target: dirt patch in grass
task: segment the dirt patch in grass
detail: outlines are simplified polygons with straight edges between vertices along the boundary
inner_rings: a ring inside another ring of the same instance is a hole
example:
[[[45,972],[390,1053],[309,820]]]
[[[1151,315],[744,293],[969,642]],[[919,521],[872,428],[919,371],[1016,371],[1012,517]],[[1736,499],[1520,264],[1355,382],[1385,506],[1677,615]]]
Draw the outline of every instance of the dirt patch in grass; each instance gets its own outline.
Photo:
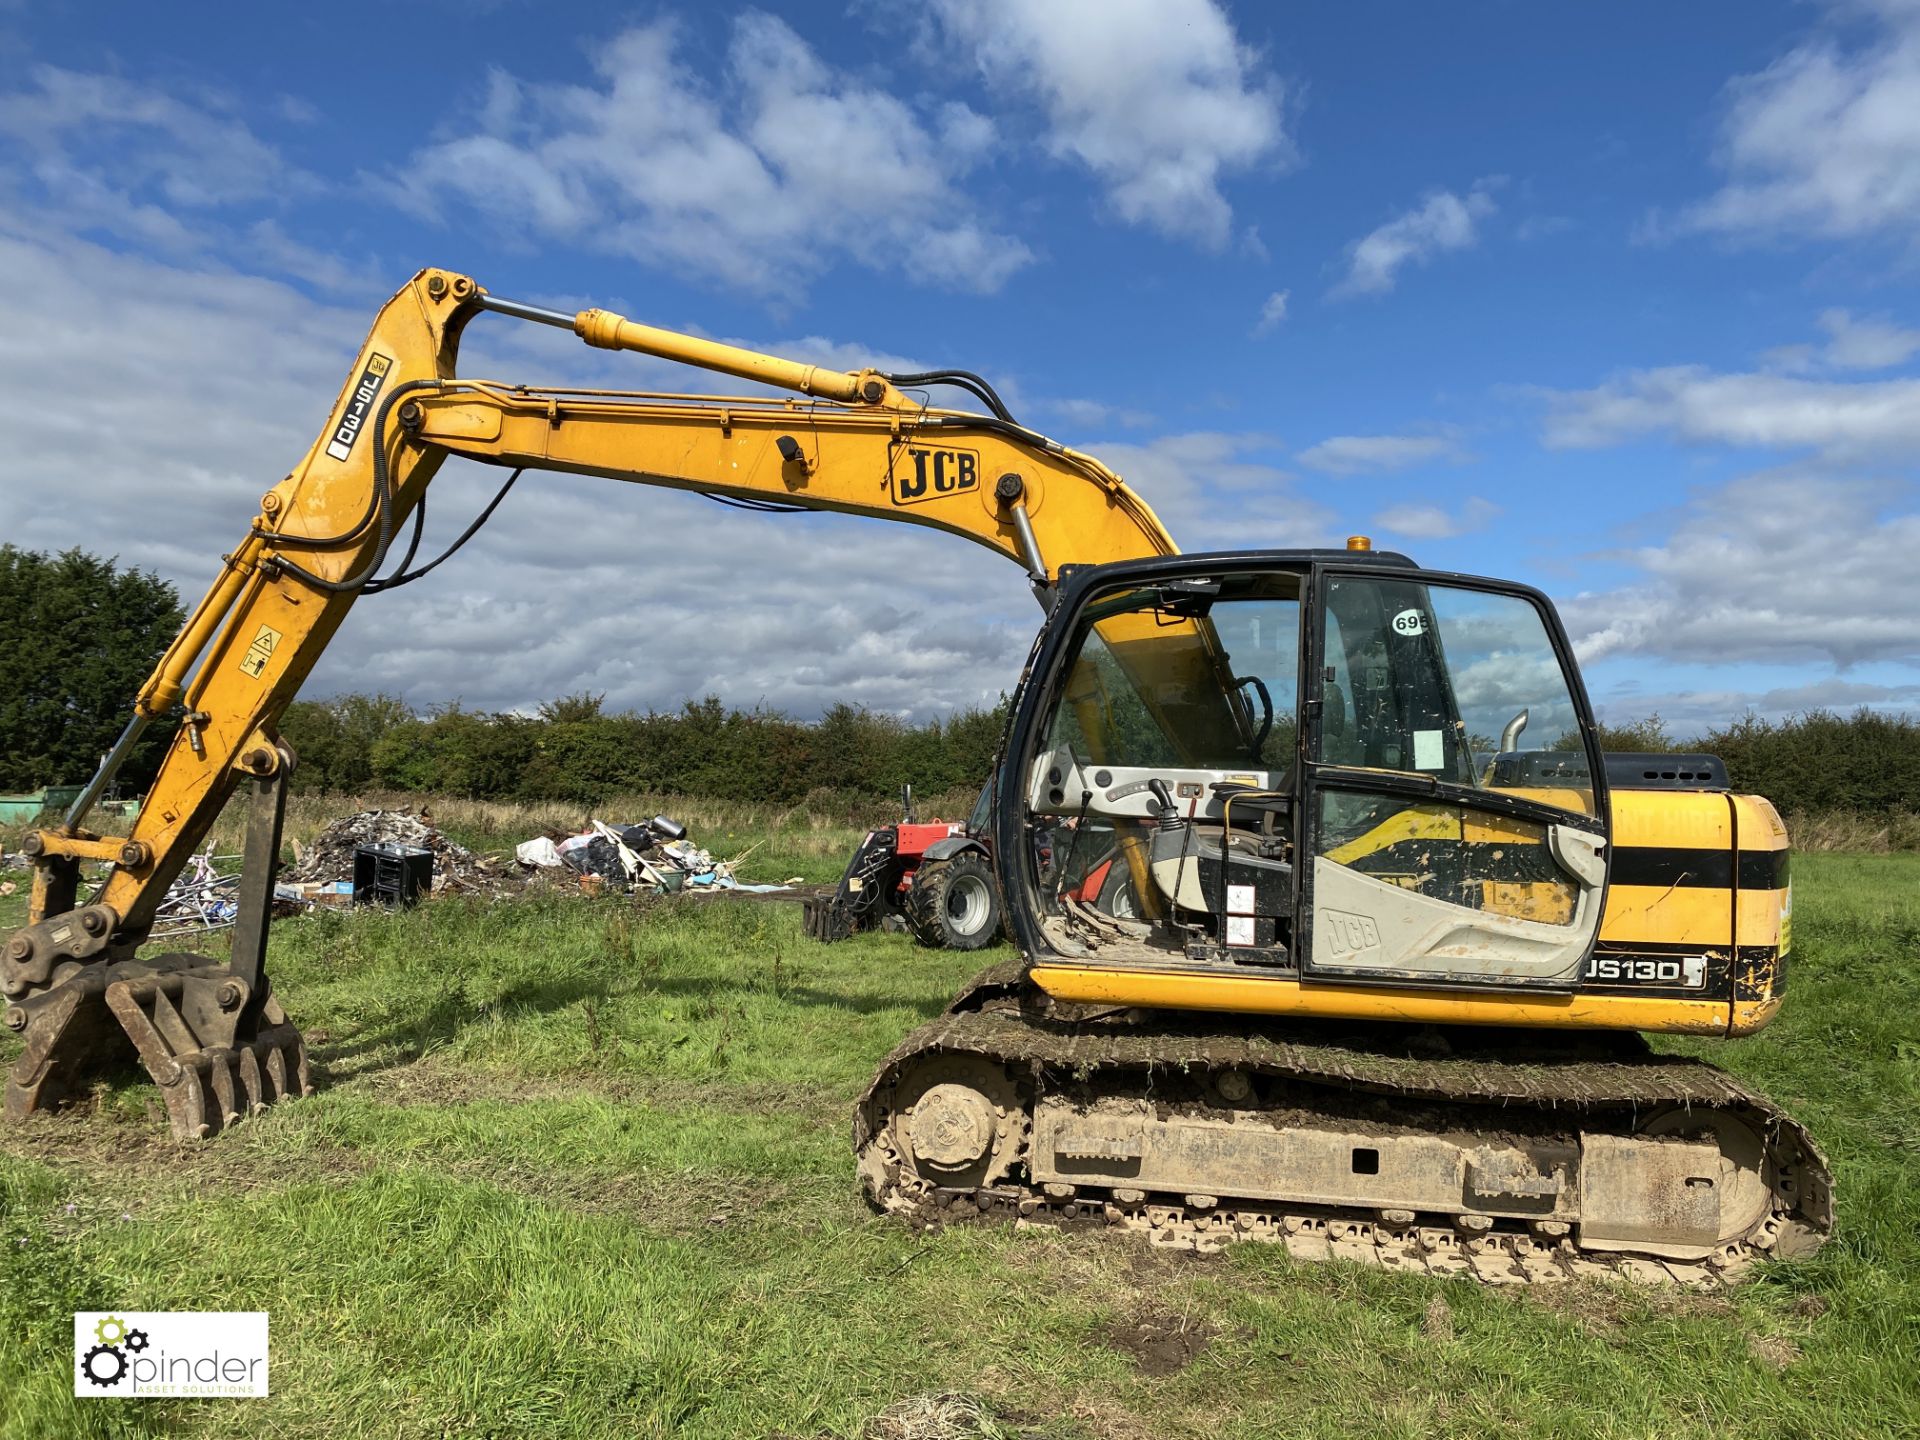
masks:
[[[1017,1440],[1021,1432],[1002,1424],[978,1398],[960,1393],[940,1393],[906,1398],[887,1407],[863,1426],[864,1440]]]
[[[1127,1277],[1141,1289],[1149,1289],[1222,1269],[1228,1264],[1225,1252],[1197,1253],[1138,1243],[1138,1236],[1115,1236],[1115,1240],[1127,1242],[1117,1248],[1124,1262]]]
[[[569,1172],[480,1161],[452,1163],[441,1161],[431,1165],[434,1171],[477,1185],[490,1186],[574,1213],[614,1216],[665,1235],[690,1236],[779,1219],[795,1234],[820,1218],[823,1208],[853,1209],[843,1187],[747,1176],[674,1176],[667,1180],[598,1171]]]
[[[1150,1377],[1161,1377],[1177,1373],[1192,1363],[1206,1350],[1216,1332],[1213,1326],[1204,1321],[1167,1312],[1150,1310],[1117,1320],[1104,1331],[1103,1339],[1108,1346],[1128,1356],[1141,1374]]]
[[[1773,1371],[1783,1370],[1801,1358],[1800,1347],[1791,1340],[1776,1336],[1749,1335],[1748,1340],[1748,1350],[1755,1360]]]
[[[282,1189],[304,1181],[354,1178],[375,1168],[375,1162],[348,1148],[321,1144],[299,1155],[269,1154],[245,1142],[241,1126],[210,1142],[182,1142],[170,1137],[163,1112],[141,1119],[112,1118],[93,1107],[39,1115],[0,1131],[0,1152],[94,1180],[108,1182],[133,1210],[147,1198],[183,1187],[202,1194]]]
[[[940,1392],[908,1397],[890,1404],[866,1422],[860,1432],[862,1440],[1020,1440],[1028,1433],[996,1415],[982,1400],[961,1392]],[[806,1440],[790,1432],[776,1431],[767,1440]],[[833,1432],[821,1431],[813,1440],[833,1440]]]

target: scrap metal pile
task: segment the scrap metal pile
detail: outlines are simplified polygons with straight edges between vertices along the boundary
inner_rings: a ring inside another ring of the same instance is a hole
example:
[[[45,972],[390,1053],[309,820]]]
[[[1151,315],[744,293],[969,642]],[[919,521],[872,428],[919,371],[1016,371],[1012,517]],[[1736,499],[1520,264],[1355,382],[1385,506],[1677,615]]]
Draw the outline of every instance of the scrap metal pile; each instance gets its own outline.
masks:
[[[232,928],[239,914],[240,854],[215,855],[210,845],[206,852],[193,856],[169,888],[159,906],[148,939],[152,941],[175,941]],[[281,916],[301,913],[310,903],[299,886],[276,882],[273,913]]]
[[[172,939],[199,932],[228,928],[233,924],[238,912],[238,873],[220,873],[219,865],[236,865],[239,856],[216,856],[210,852],[194,856],[167,892],[156,914],[150,939]]]

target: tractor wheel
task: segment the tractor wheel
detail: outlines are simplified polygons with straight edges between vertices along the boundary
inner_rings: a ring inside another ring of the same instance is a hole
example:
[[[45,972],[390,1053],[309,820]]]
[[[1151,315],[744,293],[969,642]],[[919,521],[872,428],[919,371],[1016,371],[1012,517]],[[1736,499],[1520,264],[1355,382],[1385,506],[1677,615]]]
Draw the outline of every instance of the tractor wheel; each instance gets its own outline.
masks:
[[[999,934],[1002,920],[1000,900],[990,867],[983,855],[968,851],[948,859],[921,864],[905,896],[902,909],[915,938],[924,945],[974,951],[994,943]]]

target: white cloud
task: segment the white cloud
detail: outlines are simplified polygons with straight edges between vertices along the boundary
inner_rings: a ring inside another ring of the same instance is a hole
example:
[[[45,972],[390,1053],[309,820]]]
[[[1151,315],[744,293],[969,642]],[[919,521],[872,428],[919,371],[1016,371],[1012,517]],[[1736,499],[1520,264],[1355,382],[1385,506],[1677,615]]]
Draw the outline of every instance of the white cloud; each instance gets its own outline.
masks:
[[[1294,490],[1289,473],[1257,457],[1273,447],[1271,438],[1256,434],[1203,431],[1161,437],[1142,443],[1100,442],[1094,451],[1149,502],[1183,550],[1234,548],[1282,548],[1328,544],[1337,524],[1333,513]]]
[[[1038,616],[1016,566],[935,531],[834,516],[747,516],[655,487],[534,473],[524,478],[491,524],[456,558],[405,592],[362,600],[328,649],[306,693],[385,688],[424,705],[458,696],[479,708],[520,708],[580,688],[606,692],[613,706],[671,706],[708,692],[812,715],[840,699],[924,717],[994,700],[1015,678]],[[259,497],[307,447],[373,315],[373,308],[329,306],[270,280],[129,256],[58,231],[38,233],[14,215],[0,216],[0,380],[11,400],[0,412],[0,486],[58,500],[12,507],[4,538],[36,550],[81,546],[156,571],[195,601],[256,510]],[[597,386],[660,384],[669,368],[638,356],[590,351],[560,332],[484,316],[467,331],[462,372]],[[450,463],[435,484],[424,555],[436,554],[499,485],[500,472]],[[831,364],[872,351],[831,339],[799,339],[781,347]],[[712,388],[739,390],[738,382],[706,376]]]
[[[378,267],[363,257],[352,261],[297,241],[275,220],[265,218],[246,228],[243,242],[247,255],[263,270],[296,277],[318,290],[363,300],[376,301],[391,289],[392,275],[383,275]]]
[[[11,491],[61,499],[11,508],[7,540],[46,549],[78,544],[158,569],[194,600],[211,577],[210,562],[240,538],[261,494],[304,452],[371,316],[324,307],[270,281],[149,260],[85,243],[62,231],[31,233],[11,216],[0,221],[0,290],[11,323],[0,328],[0,373],[13,401],[0,409],[0,451]]]
[[[1373,525],[1380,530],[1412,539],[1450,539],[1482,528],[1500,512],[1500,507],[1480,497],[1472,497],[1456,511],[1429,505],[1399,505],[1390,507],[1374,517]]]
[[[30,87],[0,96],[0,135],[18,146],[17,157],[51,176],[69,172],[75,151],[85,149],[104,186],[143,190],[174,209],[195,209],[266,199],[315,186],[314,178],[288,163],[273,146],[260,139],[220,96],[206,96],[199,105],[117,75],[84,73],[42,64],[29,70]]]
[[[1082,431],[1114,425],[1136,430],[1152,424],[1155,416],[1145,411],[1084,398],[1060,397],[1039,399],[1021,407],[1049,415],[1070,426]]]
[[[1850,381],[1763,372],[1725,374],[1694,365],[1628,372],[1589,390],[1549,393],[1544,438],[1549,447],[1598,448],[1650,437],[1699,446],[1802,452],[1790,463],[1694,494],[1677,511],[1644,519],[1655,541],[1599,557],[1630,572],[1630,578],[1603,592],[1583,594],[1561,607],[1583,661],[1630,667],[1651,659],[1689,666],[1828,664],[1836,672],[1875,661],[1901,667],[1920,664],[1920,595],[1911,560],[1920,544],[1920,493],[1906,480],[1868,477],[1907,468],[1920,436],[1920,379]],[[1879,368],[1913,349],[1898,327],[1831,310],[1820,318],[1826,345],[1796,347],[1802,368]],[[1661,714],[1723,720],[1745,706],[1703,690],[1687,709],[1661,701]],[[1834,681],[1820,681],[1817,688],[1837,697]]]
[[[1920,350],[1920,331],[1898,326],[1885,316],[1856,317],[1846,309],[1835,308],[1822,311],[1817,321],[1828,337],[1824,344],[1800,343],[1773,348],[1762,355],[1761,362],[1766,369],[1794,374],[1838,370],[1867,371],[1885,369],[1902,364]]]
[[[1516,239],[1523,243],[1530,243],[1548,238],[1573,229],[1575,223],[1570,217],[1554,215],[1532,215],[1521,221],[1515,228],[1514,234]]]
[[[1874,370],[1900,365],[1920,351],[1920,330],[1902,328],[1881,317],[1855,318],[1845,309],[1831,309],[1822,313],[1818,322],[1831,336],[1823,354],[1827,364],[1841,369]]]
[[[1550,392],[1543,439],[1552,448],[1600,448],[1659,433],[1686,442],[1778,449],[1815,450],[1838,456],[1909,450],[1920,442],[1920,378],[1848,383],[1762,373],[1717,373],[1700,366],[1676,366],[1629,372],[1586,391]]]
[[[13,210],[57,217],[68,227],[102,232],[164,251],[185,254],[213,249],[229,235],[220,222],[236,205],[257,209],[322,190],[321,182],[256,135],[226,96],[204,95],[194,102],[118,75],[84,73],[44,64],[27,69],[22,86],[0,94],[0,193]]]
[[[1296,158],[1284,124],[1284,90],[1278,81],[1261,73],[1260,59],[1237,39],[1231,20],[1213,0],[968,0],[934,0],[933,10],[946,36],[970,54],[991,87],[1036,99],[1046,116],[1045,147],[1054,157],[1083,165],[1105,186],[1108,199],[1120,219],[1213,247],[1223,246],[1231,235],[1232,208],[1220,189],[1223,176],[1257,166],[1282,167]]]
[[[1920,498],[1910,485],[1854,481],[1821,469],[1794,469],[1752,475],[1693,497],[1680,520],[1663,528],[1670,538],[1613,557],[1640,572],[1635,582],[1607,592],[1583,594],[1561,607],[1583,665],[1618,655],[1656,656],[1698,664],[1829,661],[1838,668],[1876,660],[1920,664],[1913,555],[1920,552]]]
[[[1788,52],[1763,71],[1738,78],[1729,84],[1716,159],[1729,178],[1716,194],[1680,214],[1678,228],[1716,232],[1741,240],[1796,233],[1846,239],[1883,233],[1910,242],[1920,221],[1920,8],[1904,0],[1879,0],[1871,4],[1835,6],[1836,19],[1872,13],[1880,23],[1864,42],[1848,47],[1833,33],[1823,33]]]
[[[1368,473],[1385,473],[1435,461],[1457,462],[1465,457],[1451,434],[1439,433],[1418,435],[1334,436],[1300,452],[1295,458],[1300,464],[1325,473],[1348,475]]]
[[[1386,293],[1393,289],[1399,273],[1406,265],[1424,265],[1437,254],[1470,249],[1479,242],[1479,223],[1498,209],[1490,191],[1499,184],[1497,176],[1479,181],[1464,197],[1447,190],[1430,193],[1420,205],[1387,222],[1349,246],[1346,276],[1329,292],[1335,297]]]
[[[1253,333],[1255,337],[1261,337],[1271,333],[1283,323],[1287,315],[1290,291],[1283,290],[1271,293],[1262,306]]]
[[[783,20],[751,10],[734,21],[723,79],[710,83],[680,56],[680,30],[668,20],[629,29],[595,51],[593,85],[527,83],[497,69],[467,131],[414,153],[388,192],[422,210],[445,201],[470,206],[510,233],[575,243],[768,294],[801,289],[818,270],[840,258],[958,288],[991,293],[1033,257],[1023,241],[994,229],[957,183],[991,151],[994,129],[990,119],[951,102],[928,114],[896,96],[832,70]]]
[[[282,273],[318,290],[372,297],[385,288],[364,253],[352,261],[299,241],[278,217],[290,202],[324,195],[327,182],[292,163],[249,125],[238,102],[217,92],[182,96],[117,74],[85,73],[40,64],[25,71],[21,88],[0,93],[0,209],[76,233],[108,235],[154,252],[209,263],[223,259],[249,271]],[[265,112],[285,123],[291,118],[286,97],[263,104]]]

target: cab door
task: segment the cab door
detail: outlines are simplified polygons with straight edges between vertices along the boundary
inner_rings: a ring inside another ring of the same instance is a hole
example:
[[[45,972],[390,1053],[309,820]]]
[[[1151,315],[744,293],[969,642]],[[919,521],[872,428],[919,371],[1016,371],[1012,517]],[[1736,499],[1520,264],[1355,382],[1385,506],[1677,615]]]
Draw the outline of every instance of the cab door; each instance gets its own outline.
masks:
[[[1607,884],[1608,800],[1591,714],[1564,632],[1545,597],[1522,586],[1371,566],[1317,573],[1309,613],[1301,793],[1303,937],[1296,937],[1304,977],[1401,984],[1572,986],[1598,933]]]

